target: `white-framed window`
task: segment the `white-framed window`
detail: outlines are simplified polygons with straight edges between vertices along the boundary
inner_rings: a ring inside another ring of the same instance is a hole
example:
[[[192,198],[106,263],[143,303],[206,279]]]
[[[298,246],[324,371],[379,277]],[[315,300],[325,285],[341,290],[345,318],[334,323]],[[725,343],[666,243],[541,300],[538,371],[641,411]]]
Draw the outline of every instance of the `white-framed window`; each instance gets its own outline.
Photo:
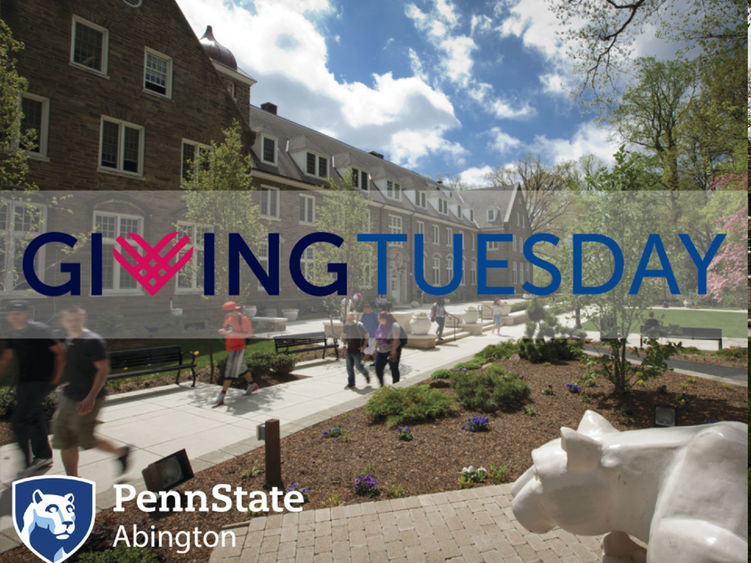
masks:
[[[494,209],[487,209],[486,212],[486,217],[488,222],[492,222],[495,221],[496,217],[496,210]]]
[[[368,190],[369,188],[368,174],[366,171],[355,168],[351,168],[351,180],[354,187],[364,190]]]
[[[202,289],[204,285],[203,274],[204,246],[203,248],[204,234],[212,231],[211,226],[206,224],[197,224],[192,222],[178,221],[177,226],[178,235],[177,240],[180,240],[184,236],[188,236],[193,250],[193,255],[190,261],[182,268],[178,272],[176,278],[176,287],[178,291],[197,291]],[[182,254],[181,253],[172,260],[173,265]]]
[[[307,152],[306,157],[306,174],[325,179],[328,177],[328,158],[313,152]]]
[[[434,256],[432,262],[432,269],[433,277],[432,284],[435,286],[440,286],[441,281],[440,270],[440,256]]]
[[[143,172],[144,137],[144,127],[109,117],[101,116],[99,162],[99,170],[111,170],[141,176]]]
[[[424,223],[425,222],[417,220],[415,224],[415,233],[424,235]]]
[[[209,150],[210,146],[186,139],[182,139],[181,162],[181,178],[184,180],[188,180],[191,172],[195,173],[198,168],[200,156],[203,152]]]
[[[446,199],[440,198],[438,201],[438,212],[444,215],[448,215],[448,203]]]
[[[72,64],[103,75],[107,75],[108,57],[108,43],[109,33],[107,29],[73,14],[72,25],[72,34],[70,60]]]
[[[386,197],[393,200],[401,201],[402,197],[402,190],[400,184],[387,179],[386,186],[387,188],[386,193]]]
[[[310,245],[302,253],[300,261],[301,271],[304,278],[309,281],[313,280],[314,276],[315,260],[315,255],[314,250]]]
[[[260,187],[260,214],[262,217],[274,219],[279,219],[280,215],[280,208],[279,204],[280,196],[280,192],[279,188],[269,187]]]
[[[472,221],[474,220],[474,213],[473,209],[470,208],[468,211],[469,216],[469,220]]]
[[[262,145],[261,150],[261,160],[266,163],[274,165],[277,165],[277,141],[275,138],[264,135],[262,135],[262,139],[261,141]]]
[[[140,288],[136,279],[119,264],[114,258],[112,250],[116,245],[116,239],[121,236],[136,249],[140,247],[129,237],[129,233],[143,234],[143,217],[134,215],[95,211],[93,219],[94,231],[102,234],[103,249],[102,258],[102,290],[114,292],[120,291],[131,292],[137,292]],[[135,265],[135,259],[119,247],[120,254],[131,264]]]
[[[470,267],[470,282],[473,286],[477,284],[477,264],[475,259],[474,258],[471,262]]]
[[[21,108],[23,115],[21,122],[21,130],[24,134],[33,130],[31,141],[32,144],[28,151],[29,154],[42,157],[46,157],[47,153],[48,131],[49,125],[49,99],[44,97],[29,93],[23,93],[21,101]]]
[[[236,89],[234,81],[230,81],[226,83],[226,86],[227,90],[232,98],[236,100]]]
[[[145,91],[154,93],[171,99],[172,79],[172,70],[173,66],[171,57],[145,46],[144,63],[144,81],[143,86]]]
[[[512,281],[513,285],[517,285],[518,283],[518,263],[514,261],[513,263],[512,261]]]
[[[417,191],[416,194],[416,204],[418,207],[425,208],[427,207],[427,194],[423,191]]]
[[[24,291],[30,289],[23,275],[23,255],[29,241],[44,231],[47,211],[46,206],[27,202],[0,200],[0,292],[5,293]],[[35,257],[35,271],[40,279],[44,281],[44,270],[38,266],[45,264],[45,251],[43,246]]]
[[[486,246],[487,250],[498,250],[500,247],[500,241],[495,240],[491,240],[486,242]]]
[[[300,207],[299,216],[300,223],[307,224],[315,224],[315,198],[313,195],[301,194],[299,203]]]
[[[457,216],[460,218],[462,218],[462,212],[463,210],[461,205],[458,205],[457,208]]]
[[[446,270],[447,276],[446,280],[448,284],[449,283],[453,280],[453,256],[450,254],[446,256]]]
[[[258,262],[262,267],[264,271],[268,271],[268,239],[266,238],[259,241],[258,246],[258,250],[254,253]],[[265,288],[262,283],[258,280],[257,287],[257,291],[265,291]]]
[[[433,244],[439,245],[440,243],[440,229],[438,225],[432,225],[432,240]]]
[[[453,245],[453,229],[450,227],[446,227],[446,243],[447,247],[452,247]]]
[[[397,215],[393,215],[389,214],[389,233],[394,234],[402,234],[403,231],[402,226],[403,226],[402,217]],[[399,247],[403,246],[403,242],[399,241],[395,242],[390,242],[389,245]]]

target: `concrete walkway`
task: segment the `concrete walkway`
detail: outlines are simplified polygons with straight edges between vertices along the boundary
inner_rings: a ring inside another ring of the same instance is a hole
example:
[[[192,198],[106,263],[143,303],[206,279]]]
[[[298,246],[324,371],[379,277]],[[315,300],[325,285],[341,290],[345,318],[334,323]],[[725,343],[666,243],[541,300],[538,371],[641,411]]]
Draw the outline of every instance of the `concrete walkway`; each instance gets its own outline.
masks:
[[[300,561],[305,562],[444,562],[552,562],[581,563],[601,561],[601,537],[577,536],[557,528],[542,535],[530,533],[518,523],[511,510],[511,485],[506,484],[321,509],[252,519],[248,524],[231,528],[236,538],[236,546],[213,549],[211,563],[238,562],[247,563]]]

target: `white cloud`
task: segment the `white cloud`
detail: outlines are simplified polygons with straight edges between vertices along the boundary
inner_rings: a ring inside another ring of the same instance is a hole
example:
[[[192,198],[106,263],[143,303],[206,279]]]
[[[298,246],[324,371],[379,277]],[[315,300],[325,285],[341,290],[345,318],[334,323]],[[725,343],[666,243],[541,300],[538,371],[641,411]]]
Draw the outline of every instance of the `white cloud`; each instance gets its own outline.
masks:
[[[492,19],[486,15],[473,15],[471,19],[470,35],[474,35],[477,33],[482,33],[490,31],[492,28]]]
[[[549,139],[543,135],[536,136],[531,146],[534,152],[539,152],[545,160],[557,164],[578,159],[584,156],[592,154],[608,163],[613,163],[613,155],[618,151],[619,143],[615,140],[611,131],[592,122],[588,122],[581,125],[571,139]]]
[[[428,78],[423,66],[422,62],[419,56],[415,50],[410,47],[408,51],[408,55],[410,62],[410,67],[414,75],[426,82]]]
[[[550,73],[539,76],[539,80],[543,85],[543,91],[547,93],[554,94],[566,95],[570,88],[569,80],[563,75],[559,73]]]
[[[452,30],[458,25],[459,19],[452,4],[447,0],[435,0],[435,4],[430,13],[424,12],[414,4],[410,3],[405,8],[405,15],[414,22],[416,28],[426,34],[428,40],[440,53],[441,66],[450,81],[462,87],[467,87],[472,77],[473,60],[472,54],[478,47],[471,37],[459,34],[453,34]]]
[[[498,127],[492,127],[488,133],[490,134],[491,138],[490,147],[495,150],[501,153],[505,153],[511,149],[519,146],[522,144],[520,140],[504,132]]]
[[[326,132],[355,146],[386,153],[393,160],[415,167],[421,158],[439,152],[464,153],[463,147],[444,139],[445,132],[460,125],[452,105],[444,93],[428,85],[422,76],[395,78],[389,73],[373,76],[372,83],[338,81],[327,65],[328,52],[325,38],[315,25],[315,18],[335,16],[327,0],[283,0],[255,0],[255,13],[221,0],[178,0],[179,5],[197,35],[202,35],[207,24],[213,25],[215,37],[235,54],[239,65],[258,81],[250,93],[255,105],[268,101],[278,104],[280,115],[315,129]]]
[[[502,36],[513,36],[521,38],[524,45],[538,49],[550,59],[561,58],[565,56],[561,51],[557,33],[560,29],[560,25],[551,10],[549,4],[546,0],[519,0],[515,4],[504,3],[498,6],[497,13],[503,8],[509,8],[509,14],[498,28]]]
[[[482,167],[473,167],[465,170],[459,174],[459,181],[468,187],[473,188],[488,187],[489,183],[487,179],[488,175],[492,173],[493,169],[487,165]]]
[[[507,119],[521,119],[531,117],[536,113],[535,109],[526,102],[520,107],[514,108],[508,103],[500,99],[497,99],[491,102],[491,108],[493,112],[498,118]]]

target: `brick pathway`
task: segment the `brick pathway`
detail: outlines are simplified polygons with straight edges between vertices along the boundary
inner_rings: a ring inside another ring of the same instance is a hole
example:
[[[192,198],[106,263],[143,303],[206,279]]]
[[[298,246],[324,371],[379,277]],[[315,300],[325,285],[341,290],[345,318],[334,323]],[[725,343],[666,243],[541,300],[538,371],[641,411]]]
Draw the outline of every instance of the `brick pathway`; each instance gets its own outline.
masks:
[[[601,561],[600,548],[601,537],[577,536],[559,529],[540,535],[530,533],[517,522],[511,511],[511,484],[456,491],[292,513],[253,519],[250,524],[234,528],[237,540],[236,548],[214,549],[209,562],[280,562],[284,561],[319,562],[339,561],[372,562],[398,561],[403,562],[483,562],[552,562],[581,563]]]

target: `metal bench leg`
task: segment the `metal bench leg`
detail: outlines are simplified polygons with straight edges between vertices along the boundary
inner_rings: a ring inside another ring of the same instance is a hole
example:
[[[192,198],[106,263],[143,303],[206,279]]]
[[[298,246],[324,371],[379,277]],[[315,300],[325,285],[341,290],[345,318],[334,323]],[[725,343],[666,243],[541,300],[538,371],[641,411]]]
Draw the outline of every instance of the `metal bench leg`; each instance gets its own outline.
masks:
[[[196,381],[196,373],[194,368],[192,366],[191,368],[192,375],[193,379],[191,388],[192,387],[195,387]]]
[[[175,384],[178,385],[179,385],[179,377],[181,372],[182,371],[178,370],[176,375]]]

